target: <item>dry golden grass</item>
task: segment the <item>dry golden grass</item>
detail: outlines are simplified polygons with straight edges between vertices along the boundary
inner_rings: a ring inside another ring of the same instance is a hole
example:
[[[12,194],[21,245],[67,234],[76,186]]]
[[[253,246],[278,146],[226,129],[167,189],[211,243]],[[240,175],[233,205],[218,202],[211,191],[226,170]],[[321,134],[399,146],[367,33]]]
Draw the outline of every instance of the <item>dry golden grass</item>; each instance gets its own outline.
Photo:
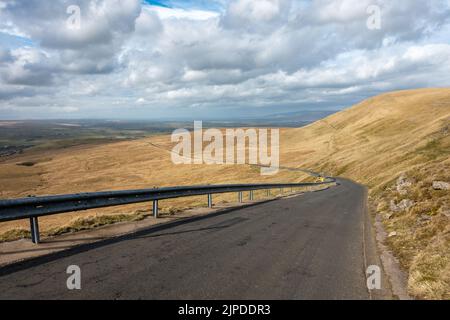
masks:
[[[408,288],[411,294],[420,298],[443,299],[450,299],[450,192],[443,190],[434,190],[431,183],[435,180],[443,181],[450,181],[450,162],[448,159],[436,162],[431,162],[420,168],[415,168],[403,174],[413,182],[404,194],[400,194],[396,188],[396,183],[389,184],[374,195],[374,201],[378,202],[378,210],[384,218],[385,226],[388,232],[397,232],[396,237],[387,238],[387,242],[393,250],[405,269],[409,270],[410,274],[408,282]],[[396,203],[404,199],[411,199],[415,204],[410,209],[393,212],[389,204],[390,200]]]
[[[414,176],[418,183],[411,190],[411,199],[417,203],[409,212],[383,220],[388,231],[397,231],[398,235],[387,242],[410,274],[409,285],[410,293],[421,298],[448,298],[450,290],[449,254],[449,219],[438,210],[449,203],[448,192],[429,192],[431,180],[436,177],[450,182],[448,171],[450,148],[449,128],[450,118],[450,89],[428,89],[394,92],[369,99],[353,107],[303,128],[282,130],[280,139],[281,165],[290,167],[309,168],[335,175],[348,177],[369,186],[371,199],[385,217],[388,210],[385,203],[400,199],[391,188],[402,171]],[[99,146],[77,147],[25,155],[0,163],[0,198],[106,190],[144,188],[176,185],[259,182],[270,181],[276,182],[301,181],[306,176],[283,171],[275,176],[260,176],[259,169],[245,165],[173,165],[170,159],[170,153],[162,149],[172,149],[169,136],[159,136],[141,140],[107,144]],[[46,217],[42,219],[42,229],[46,231],[73,223],[82,217],[150,212],[150,203]],[[162,210],[167,214],[173,214],[180,210],[206,204],[205,196],[162,201]],[[26,221],[0,224],[0,234],[12,229],[29,228]],[[417,224],[418,215],[424,214],[423,210],[434,213],[428,224]],[[215,201],[236,201],[236,194],[215,196]],[[27,162],[35,162],[33,166],[16,165]],[[156,144],[164,148],[156,148],[151,144]]]
[[[0,164],[0,198],[8,198],[25,197],[29,195],[44,195],[128,189],[137,189],[168,186],[204,184],[276,182],[299,182],[308,178],[305,174],[280,171],[276,176],[260,176],[260,168],[247,165],[176,165],[172,163],[170,152],[173,146],[169,136],[156,136],[140,140],[106,144],[99,146],[72,147],[63,150],[34,152],[13,158]],[[151,213],[151,203],[144,203],[125,206],[56,215],[41,218],[40,228],[44,233],[52,229],[70,225],[82,217],[108,215],[133,214],[138,211]],[[161,202],[161,214],[174,214],[181,210],[206,205],[206,196],[165,200]],[[28,221],[14,221],[0,224],[0,234],[13,229],[28,229]],[[214,195],[214,202],[236,202],[237,198],[236,194]],[[17,165],[28,162],[35,164],[32,166]]]
[[[435,157],[440,159],[448,157],[450,145],[448,133],[445,129],[450,124],[450,89],[424,89],[390,93],[369,99],[351,108],[303,128],[284,131],[282,142],[282,164],[320,169],[335,174],[347,176],[367,184],[371,187],[375,188],[397,177],[400,172],[422,165]]]
[[[389,93],[369,99],[349,109],[331,116],[304,128],[286,131],[283,136],[282,149],[282,165],[306,167],[350,178],[369,186],[371,200],[381,213],[388,232],[394,231],[398,234],[387,241],[389,245],[399,259],[402,265],[409,273],[408,287],[410,294],[419,298],[442,299],[450,299],[450,220],[443,212],[450,204],[450,191],[434,191],[431,186],[433,180],[450,181],[450,89],[423,89]],[[406,195],[401,196],[394,188],[395,182],[402,172],[416,181]],[[403,199],[414,200],[415,205],[405,212],[393,214],[388,207],[391,200],[398,202]]]

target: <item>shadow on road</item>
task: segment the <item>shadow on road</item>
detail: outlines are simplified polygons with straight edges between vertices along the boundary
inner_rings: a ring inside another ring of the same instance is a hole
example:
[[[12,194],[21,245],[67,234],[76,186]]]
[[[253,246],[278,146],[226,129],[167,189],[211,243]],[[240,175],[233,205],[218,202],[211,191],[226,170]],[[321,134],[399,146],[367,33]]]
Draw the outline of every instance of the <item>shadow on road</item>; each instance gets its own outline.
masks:
[[[247,219],[235,218],[225,221],[226,225],[214,225],[207,228],[196,229],[177,232],[156,234],[157,232],[178,226],[226,214],[246,208],[268,203],[280,199],[271,199],[261,202],[249,204],[243,207],[225,209],[220,211],[200,216],[185,218],[180,220],[159,224],[137,232],[111,238],[99,238],[99,241],[93,243],[83,244],[69,248],[65,246],[58,247],[66,250],[52,253],[38,257],[4,266],[0,268],[0,277],[16,272],[37,266],[38,265],[51,262],[56,260],[74,255],[91,250],[121,242],[146,237],[148,238],[166,236],[167,235],[221,229],[229,227]],[[46,250],[46,248],[35,248],[28,251],[35,251]],[[8,252],[8,254],[21,253],[19,252]],[[58,240],[54,240],[53,242],[58,242]]]

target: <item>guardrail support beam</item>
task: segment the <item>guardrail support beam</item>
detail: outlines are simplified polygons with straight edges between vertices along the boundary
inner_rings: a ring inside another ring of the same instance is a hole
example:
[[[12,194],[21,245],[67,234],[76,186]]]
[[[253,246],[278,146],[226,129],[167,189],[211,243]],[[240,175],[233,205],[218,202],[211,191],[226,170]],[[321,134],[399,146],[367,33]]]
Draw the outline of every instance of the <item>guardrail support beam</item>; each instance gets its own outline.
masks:
[[[208,208],[212,208],[213,207],[212,198],[212,194],[208,194]]]
[[[159,214],[158,210],[159,212],[158,200],[154,200],[153,203],[153,214],[154,218],[158,218],[158,212]]]
[[[38,221],[38,217],[32,217],[31,216],[30,221],[31,239],[33,243],[38,244],[39,244],[40,240],[39,227]]]
[[[250,200],[254,200],[254,192],[258,190],[266,190],[268,195],[274,194],[270,191],[279,189],[282,193],[287,187],[307,192],[313,186],[337,182],[335,178],[327,178],[325,182],[320,183],[252,184],[215,185],[171,187],[155,189],[128,190],[87,193],[40,197],[30,197],[19,199],[0,199],[0,222],[24,219],[30,219],[30,228],[33,242],[40,243],[38,217],[48,215],[79,211],[97,208],[124,205],[135,203],[153,202],[153,216],[158,219],[158,201],[164,199],[170,199],[191,196],[209,196],[209,205],[212,205],[212,194],[238,193],[238,201],[242,204],[244,193],[250,191]]]

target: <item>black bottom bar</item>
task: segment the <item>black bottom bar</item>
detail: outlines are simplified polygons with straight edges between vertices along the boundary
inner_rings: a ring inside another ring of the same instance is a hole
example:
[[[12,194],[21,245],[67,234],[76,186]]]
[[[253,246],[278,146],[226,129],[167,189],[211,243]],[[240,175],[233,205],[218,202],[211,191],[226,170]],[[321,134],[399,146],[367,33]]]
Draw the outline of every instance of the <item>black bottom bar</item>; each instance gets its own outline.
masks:
[[[274,301],[260,300],[230,301],[193,301],[189,300],[183,301],[170,301],[148,300],[132,301],[128,300],[104,301],[99,300],[93,301],[38,301],[0,301],[0,306],[3,312],[9,308],[15,313],[19,308],[36,311],[45,312],[51,308],[58,305],[65,308],[72,308],[76,307],[80,309],[88,306],[91,314],[104,317],[105,311],[123,317],[129,317],[130,309],[136,314],[140,314],[140,310],[145,312],[150,309],[155,313],[163,315],[165,319],[181,319],[186,320],[205,319],[224,319],[228,320],[239,319],[249,319],[253,320],[262,319],[266,320],[275,319],[288,319],[301,312],[310,312],[318,315],[329,316],[331,309],[333,314],[348,317],[348,309],[358,307],[379,310],[388,310],[390,314],[401,315],[420,315],[425,318],[429,313],[429,309],[425,306],[432,306],[434,311],[440,309],[444,312],[448,310],[449,301],[326,301],[284,301],[278,300]],[[50,320],[58,317],[50,315]]]

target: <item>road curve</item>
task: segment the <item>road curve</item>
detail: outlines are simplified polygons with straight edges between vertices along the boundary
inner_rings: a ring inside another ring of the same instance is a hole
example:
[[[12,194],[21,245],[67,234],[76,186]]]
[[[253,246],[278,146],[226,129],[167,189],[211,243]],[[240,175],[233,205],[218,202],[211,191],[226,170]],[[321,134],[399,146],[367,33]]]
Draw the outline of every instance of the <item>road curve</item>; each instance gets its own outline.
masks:
[[[355,299],[390,298],[389,290],[383,280],[383,289],[369,292],[366,285],[365,271],[368,265],[376,264],[381,266],[377,255],[366,208],[366,191],[364,187],[347,180],[339,180],[339,185],[326,190],[273,201],[221,214],[215,214],[186,222],[151,228],[139,233],[77,248],[0,269],[0,299]],[[81,290],[69,291],[66,286],[67,277],[66,270],[69,265],[78,265],[81,269]]]

